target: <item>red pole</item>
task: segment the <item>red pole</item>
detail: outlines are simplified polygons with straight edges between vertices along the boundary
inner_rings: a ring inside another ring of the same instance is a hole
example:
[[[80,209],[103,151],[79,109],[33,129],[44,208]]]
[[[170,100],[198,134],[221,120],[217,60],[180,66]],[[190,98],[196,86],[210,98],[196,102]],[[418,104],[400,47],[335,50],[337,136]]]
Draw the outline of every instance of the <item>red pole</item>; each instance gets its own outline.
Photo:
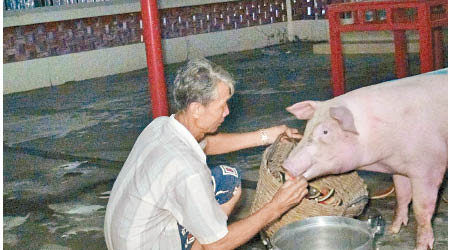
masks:
[[[328,16],[329,21],[330,45],[330,56],[331,68],[332,88],[333,96],[343,95],[345,91],[345,84],[344,67],[342,47],[339,28],[340,24],[340,18],[339,16],[340,12],[336,11],[336,12],[329,9]]]
[[[433,30],[433,48],[434,66],[434,70],[440,69],[444,67],[443,49],[443,45],[442,38],[443,40],[442,27],[438,27]]]
[[[160,27],[157,4],[157,0],[141,0],[141,8],[143,27],[143,34],[146,51],[148,69],[149,89],[151,97],[151,101],[153,118],[156,118],[160,116],[168,116],[167,88],[165,83],[163,62],[162,61],[162,52],[160,32]]]
[[[432,55],[433,57],[432,38],[431,25],[430,8],[427,4],[423,4],[418,7],[419,40],[420,39],[419,43],[420,49],[419,48],[420,65],[421,73],[425,73],[433,70],[433,60]]]
[[[404,30],[395,30],[393,31],[394,35],[394,42],[395,51],[394,53],[395,57],[395,61],[396,75],[398,79],[403,78],[408,76],[407,44],[406,36]]]

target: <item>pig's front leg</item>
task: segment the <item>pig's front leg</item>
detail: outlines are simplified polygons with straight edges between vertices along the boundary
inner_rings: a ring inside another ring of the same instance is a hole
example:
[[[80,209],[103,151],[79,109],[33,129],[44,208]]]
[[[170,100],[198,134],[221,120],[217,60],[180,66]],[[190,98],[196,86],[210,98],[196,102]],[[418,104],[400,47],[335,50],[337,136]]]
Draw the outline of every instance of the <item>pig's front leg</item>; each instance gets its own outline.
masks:
[[[411,181],[413,192],[413,206],[416,222],[417,220],[417,229],[416,250],[427,250],[428,248],[432,249],[434,240],[433,232],[432,228],[431,221],[435,208],[436,202],[440,181],[434,181],[427,178],[413,179]]]
[[[396,205],[395,215],[392,224],[389,229],[389,232],[394,234],[398,233],[403,225],[407,226],[408,220],[408,207],[410,202],[412,198],[411,183],[409,178],[401,175],[393,175],[393,180],[395,188],[397,204]]]

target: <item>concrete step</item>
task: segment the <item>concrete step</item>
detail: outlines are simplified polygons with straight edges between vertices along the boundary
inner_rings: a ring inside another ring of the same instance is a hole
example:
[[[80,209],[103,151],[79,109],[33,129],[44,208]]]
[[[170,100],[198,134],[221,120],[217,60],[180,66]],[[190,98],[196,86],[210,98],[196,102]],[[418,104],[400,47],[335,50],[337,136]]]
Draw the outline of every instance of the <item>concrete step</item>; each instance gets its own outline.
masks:
[[[345,54],[371,54],[394,53],[394,39],[392,31],[365,31],[363,32],[345,32],[341,33],[341,37],[343,45],[343,49]],[[408,43],[408,53],[418,53],[419,46],[418,42],[419,38],[417,31],[406,31],[406,36]],[[316,54],[330,54],[329,41],[328,43],[329,38],[327,36],[327,41],[313,45],[313,52]]]
[[[390,53],[394,53],[394,45],[393,41],[386,40],[388,41],[365,41],[357,42],[353,41],[349,42],[343,42],[343,54],[377,54]],[[318,43],[313,45],[313,54],[330,54],[330,47],[329,43]],[[409,41],[407,49],[408,53],[419,53],[419,45],[418,41]]]

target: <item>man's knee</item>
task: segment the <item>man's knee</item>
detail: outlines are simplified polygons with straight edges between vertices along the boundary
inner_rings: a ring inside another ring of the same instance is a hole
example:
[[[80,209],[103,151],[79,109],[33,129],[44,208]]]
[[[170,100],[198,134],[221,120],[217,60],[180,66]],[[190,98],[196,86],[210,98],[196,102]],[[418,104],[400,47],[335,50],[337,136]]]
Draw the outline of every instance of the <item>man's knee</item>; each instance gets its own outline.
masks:
[[[214,187],[215,197],[219,204],[224,204],[231,200],[233,197],[239,199],[241,192],[240,188],[241,186],[241,179],[240,170],[237,168],[231,167],[224,165],[220,165],[211,168],[212,178],[212,182]],[[233,196],[238,194],[238,198]]]

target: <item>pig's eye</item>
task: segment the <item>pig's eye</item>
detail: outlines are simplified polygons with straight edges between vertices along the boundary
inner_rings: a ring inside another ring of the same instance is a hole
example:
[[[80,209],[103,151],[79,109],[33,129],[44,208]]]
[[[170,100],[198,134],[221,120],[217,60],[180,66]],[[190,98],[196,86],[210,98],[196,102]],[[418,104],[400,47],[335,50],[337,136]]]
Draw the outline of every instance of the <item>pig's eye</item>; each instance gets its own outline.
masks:
[[[323,134],[326,134],[324,135],[328,134],[328,131],[327,130],[323,130]]]

